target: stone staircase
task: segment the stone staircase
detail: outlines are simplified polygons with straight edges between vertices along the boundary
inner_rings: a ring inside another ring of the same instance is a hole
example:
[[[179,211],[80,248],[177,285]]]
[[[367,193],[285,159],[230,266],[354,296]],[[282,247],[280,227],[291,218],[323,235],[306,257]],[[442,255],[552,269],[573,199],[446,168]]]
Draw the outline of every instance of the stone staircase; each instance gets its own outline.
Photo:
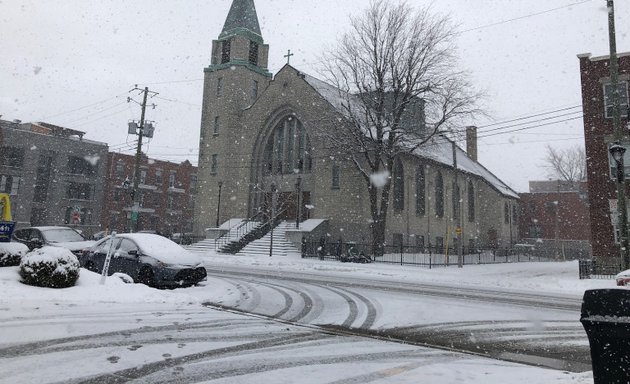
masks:
[[[191,252],[195,253],[204,254],[210,252],[215,252],[215,239],[205,239],[198,242],[185,246],[183,247]]]
[[[295,223],[290,221],[282,221],[273,231],[273,245],[272,256],[295,256],[300,257],[301,253],[300,249],[295,246],[289,241],[287,239],[285,234],[286,230],[295,228]],[[269,251],[271,239],[271,232],[266,234],[266,235],[259,239],[251,242],[236,254],[240,256],[269,256]]]

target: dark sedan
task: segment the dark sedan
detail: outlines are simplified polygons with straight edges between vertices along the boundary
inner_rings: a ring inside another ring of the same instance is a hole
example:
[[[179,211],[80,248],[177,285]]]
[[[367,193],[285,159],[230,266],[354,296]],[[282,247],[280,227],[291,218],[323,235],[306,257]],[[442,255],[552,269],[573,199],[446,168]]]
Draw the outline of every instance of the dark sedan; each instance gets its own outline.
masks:
[[[101,274],[107,254],[111,251],[112,255],[108,271],[109,275],[119,272],[129,275],[134,281],[154,287],[176,287],[191,286],[207,278],[207,273],[202,260],[172,241],[162,236],[145,233],[135,233],[131,234],[119,234],[114,237],[109,236],[98,242],[83,255],[80,259],[82,267]]]
[[[56,246],[66,248],[73,252],[75,255],[79,256],[87,249],[94,245],[96,242],[87,240],[78,232],[72,228],[60,226],[37,226],[18,229],[14,231],[12,238],[14,241],[23,243],[31,250],[45,246],[43,245]]]

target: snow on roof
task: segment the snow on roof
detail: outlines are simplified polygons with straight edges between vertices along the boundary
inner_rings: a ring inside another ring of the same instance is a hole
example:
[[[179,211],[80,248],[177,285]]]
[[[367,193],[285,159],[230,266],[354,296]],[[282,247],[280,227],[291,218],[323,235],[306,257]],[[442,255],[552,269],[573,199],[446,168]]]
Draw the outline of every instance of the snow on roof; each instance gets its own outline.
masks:
[[[481,164],[473,160],[460,148],[456,146],[457,165],[457,169],[467,173],[481,177],[499,192],[505,196],[519,198],[518,193],[512,189]],[[419,157],[426,158],[448,166],[452,167],[453,163],[452,141],[444,136],[438,136],[431,139],[431,141],[415,150],[413,154]]]
[[[360,100],[355,96],[346,94],[346,93],[334,86],[307,74],[300,72],[305,81],[310,85],[329,103],[341,114],[349,118],[348,103],[350,103],[351,110],[361,110]],[[471,159],[464,151],[457,147],[457,157],[458,169],[468,173],[482,178],[503,195],[515,198],[519,198],[517,193],[506,184],[479,163]],[[413,154],[419,157],[429,159],[448,166],[452,166],[453,162],[452,149],[450,140],[442,136],[427,143],[414,151]]]

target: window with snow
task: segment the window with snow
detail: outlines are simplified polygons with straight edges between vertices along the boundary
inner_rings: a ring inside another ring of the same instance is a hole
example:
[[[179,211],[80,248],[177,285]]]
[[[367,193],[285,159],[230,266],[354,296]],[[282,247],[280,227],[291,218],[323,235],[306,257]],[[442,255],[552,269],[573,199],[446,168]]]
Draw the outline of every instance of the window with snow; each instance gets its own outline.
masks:
[[[467,195],[468,217],[468,221],[470,222],[474,222],[475,220],[475,190],[472,181],[469,181],[468,184]]]
[[[426,190],[425,171],[423,166],[419,166],[416,170],[416,180],[415,178],[416,186],[416,214],[419,216],[424,216],[426,212]]]
[[[395,213],[401,213],[404,209],[404,171],[402,163],[400,159],[396,159],[394,163],[393,174],[393,207]]]
[[[444,186],[442,174],[438,170],[435,180],[435,211],[436,217],[442,218],[444,215]]]

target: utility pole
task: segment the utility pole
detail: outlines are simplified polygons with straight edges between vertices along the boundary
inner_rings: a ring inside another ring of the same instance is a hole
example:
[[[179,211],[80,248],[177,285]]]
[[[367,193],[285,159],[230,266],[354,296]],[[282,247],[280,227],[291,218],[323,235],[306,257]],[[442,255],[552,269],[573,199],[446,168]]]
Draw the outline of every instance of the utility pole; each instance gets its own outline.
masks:
[[[613,89],[612,97],[613,121],[613,126],[614,138],[617,144],[621,145],[624,135],[621,126],[620,93],[618,75],[618,62],[616,50],[615,22],[614,17],[614,0],[607,0],[610,53],[610,70],[611,86]],[[622,174],[617,179],[617,206],[619,219],[620,233],[620,254],[623,267],[626,269],[630,269],[630,256],[628,246],[628,218],[626,204],[625,171],[622,155],[617,165],[621,170]]]
[[[129,124],[129,134],[133,130],[135,125],[137,128],[138,142],[136,151],[135,160],[132,193],[132,201],[133,203],[131,215],[131,232],[137,232],[138,228],[140,204],[139,184],[140,178],[140,164],[142,152],[142,142],[144,136],[151,137],[153,136],[153,126],[150,127],[150,131],[145,135],[144,129],[145,127],[145,114],[148,95],[150,92],[148,88],[140,89],[137,86],[129,92],[138,91],[143,95],[143,100],[141,104],[141,117],[138,125],[134,122]],[[128,97],[127,102],[135,101],[129,97]],[[152,92],[152,97],[158,94],[157,92]],[[156,108],[154,104],[152,108]]]

